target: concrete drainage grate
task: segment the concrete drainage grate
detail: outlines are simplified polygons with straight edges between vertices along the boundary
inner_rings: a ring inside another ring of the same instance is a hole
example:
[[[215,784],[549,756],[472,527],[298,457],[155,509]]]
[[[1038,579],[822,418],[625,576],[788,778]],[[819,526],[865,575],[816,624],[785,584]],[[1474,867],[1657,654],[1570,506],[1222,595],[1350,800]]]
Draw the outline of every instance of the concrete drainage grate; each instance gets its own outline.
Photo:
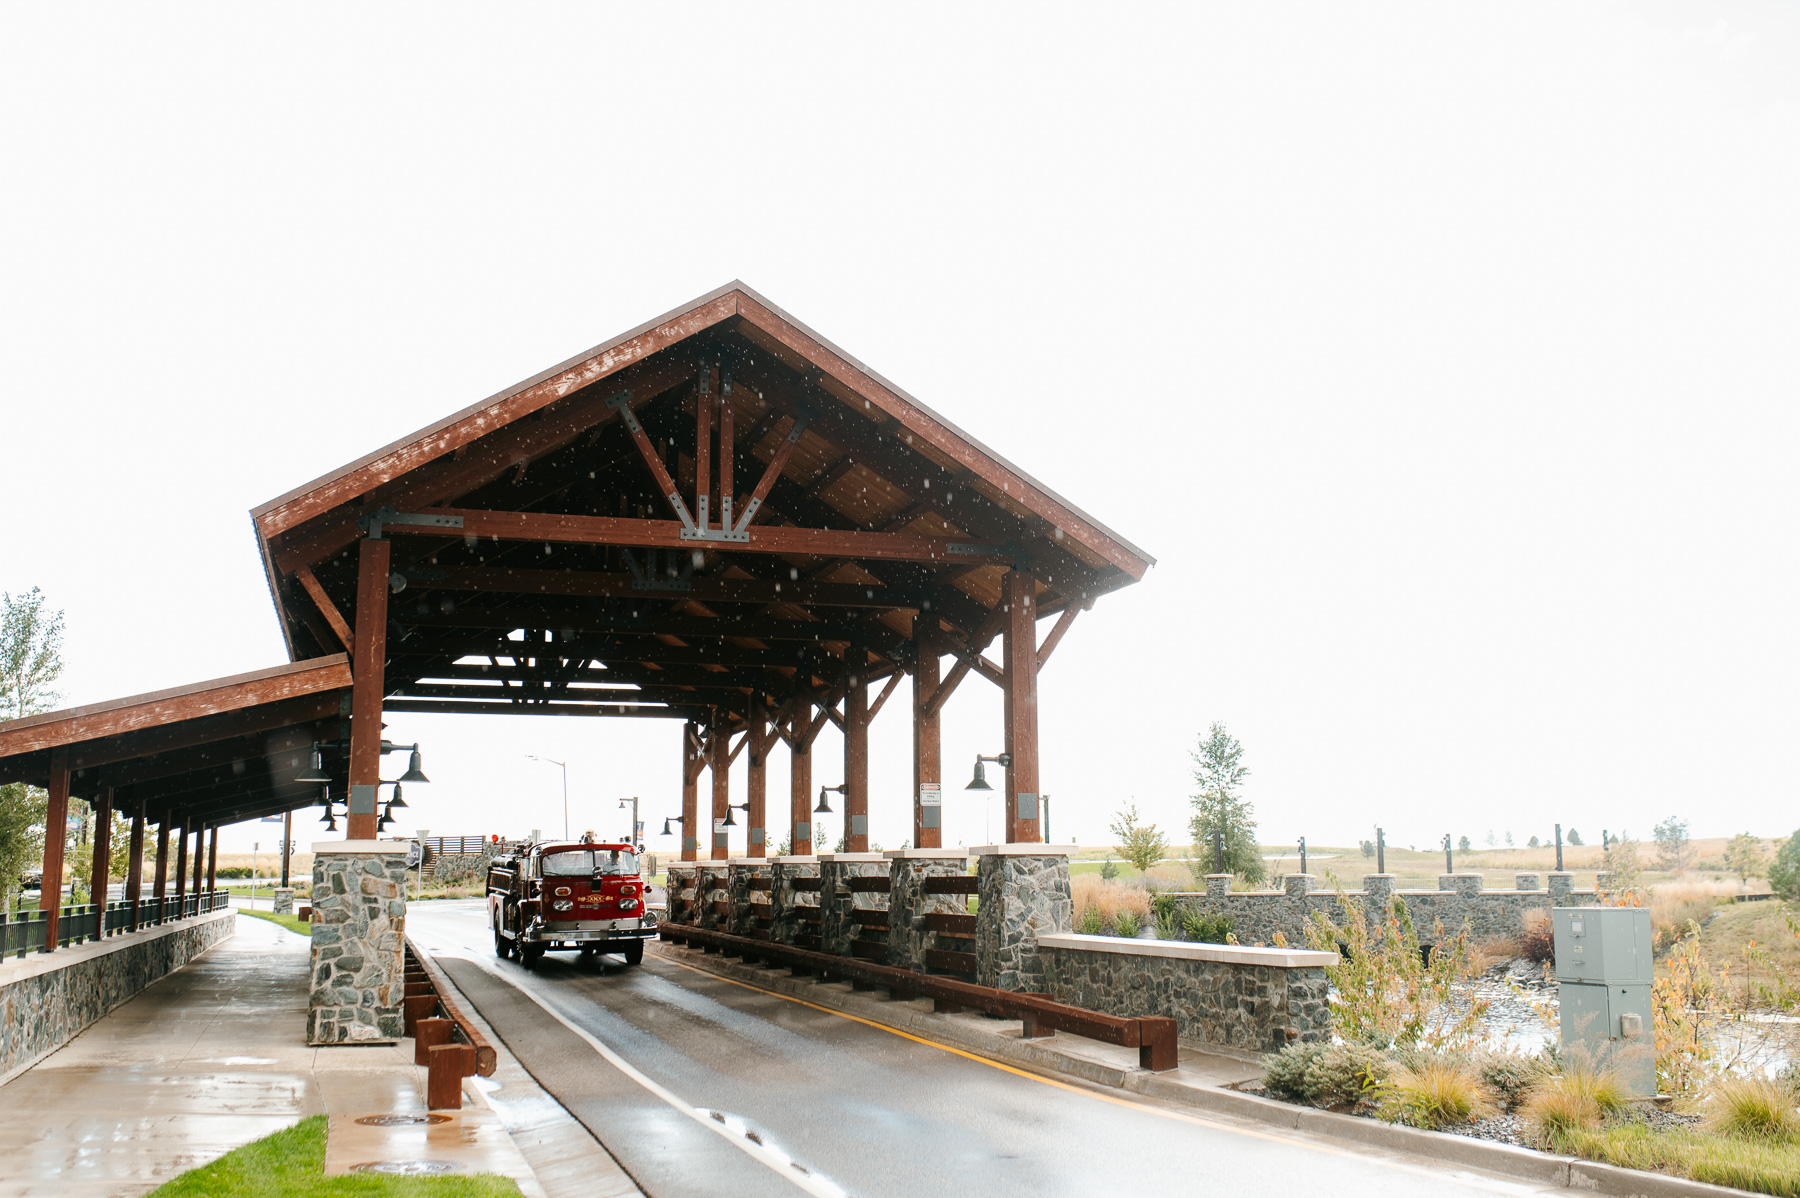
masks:
[[[356,1118],[355,1122],[360,1125],[381,1127],[398,1126],[429,1125],[450,1122],[450,1116],[431,1114],[383,1114]]]
[[[348,1168],[350,1173],[416,1176],[432,1176],[461,1172],[460,1166],[451,1162],[423,1160],[419,1161],[383,1161],[359,1163]]]

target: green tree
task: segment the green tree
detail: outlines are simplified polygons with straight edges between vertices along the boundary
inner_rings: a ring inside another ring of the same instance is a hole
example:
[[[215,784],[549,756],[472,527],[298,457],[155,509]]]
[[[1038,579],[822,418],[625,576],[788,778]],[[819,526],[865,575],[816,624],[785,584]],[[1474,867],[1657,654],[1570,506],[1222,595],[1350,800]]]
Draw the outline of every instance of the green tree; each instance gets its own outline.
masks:
[[[1567,843],[1573,846],[1580,847],[1584,844],[1577,830],[1572,827],[1566,831],[1565,838]]]
[[[1527,847],[1534,848],[1534,849],[1540,846],[1540,839],[1534,834],[1529,838]]]
[[[1796,832],[1781,845],[1768,869],[1768,877],[1774,892],[1783,899],[1792,902],[1800,901],[1800,830]]]
[[[1603,854],[1603,870],[1611,875],[1610,889],[1617,892],[1628,891],[1635,887],[1641,874],[1641,864],[1636,842],[1630,840],[1628,834],[1622,831],[1620,837],[1611,841]]]
[[[1745,831],[1734,837],[1727,845],[1725,856],[1728,867],[1739,876],[1741,882],[1746,882],[1752,877],[1762,875],[1767,865],[1767,857],[1762,845],[1761,839]]]
[[[1684,869],[1688,861],[1690,844],[1687,822],[1671,815],[1653,828],[1653,836],[1658,848],[1659,863],[1663,869],[1671,871]]]
[[[1121,856],[1141,873],[1146,873],[1167,855],[1166,838],[1154,824],[1139,824],[1135,803],[1118,812],[1116,820],[1110,827],[1110,831],[1119,839]]]
[[[1222,838],[1225,871],[1241,876],[1252,885],[1262,883],[1267,871],[1255,837],[1256,827],[1252,805],[1238,791],[1249,772],[1242,764],[1243,748],[1222,723],[1214,722],[1191,756],[1195,764],[1194,778],[1199,791],[1191,797],[1193,812],[1189,826],[1195,847],[1195,871],[1209,873],[1213,864],[1213,842],[1215,833]]]
[[[52,688],[64,669],[60,653],[64,620],[61,611],[47,611],[41,590],[35,588],[22,596],[0,591],[0,719],[17,719],[49,710],[60,696]],[[42,858],[48,795],[38,788],[17,783],[0,786],[0,896],[9,910],[25,869]]]
[[[1471,839],[1466,835],[1459,837],[1458,846],[1459,851],[1466,853],[1472,850]]]

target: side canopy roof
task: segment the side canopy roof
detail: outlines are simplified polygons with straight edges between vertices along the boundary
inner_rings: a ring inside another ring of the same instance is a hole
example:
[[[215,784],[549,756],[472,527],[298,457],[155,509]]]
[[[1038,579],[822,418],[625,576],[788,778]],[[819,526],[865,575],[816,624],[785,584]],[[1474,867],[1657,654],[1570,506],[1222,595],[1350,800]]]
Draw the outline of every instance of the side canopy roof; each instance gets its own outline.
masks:
[[[91,800],[105,787],[113,787],[115,809],[132,813],[141,802],[152,820],[224,824],[305,806],[317,800],[318,786],[293,781],[309,767],[311,742],[338,739],[348,708],[351,680],[347,659],[342,653],[249,673],[0,723],[0,783],[24,782],[47,787],[56,754],[70,771],[70,793]]]
[[[1141,578],[1152,558],[744,286],[735,282],[257,508],[251,513],[287,647],[294,659],[351,649],[357,599],[356,541],[372,532],[392,539],[385,709],[700,716],[708,707],[743,713],[752,696],[781,697],[838,682],[850,646],[873,653],[890,673],[908,668],[918,613],[943,621],[938,650],[976,657],[998,629],[1003,574],[1018,567],[1035,577],[1039,617],[1090,605],[1100,595]]]

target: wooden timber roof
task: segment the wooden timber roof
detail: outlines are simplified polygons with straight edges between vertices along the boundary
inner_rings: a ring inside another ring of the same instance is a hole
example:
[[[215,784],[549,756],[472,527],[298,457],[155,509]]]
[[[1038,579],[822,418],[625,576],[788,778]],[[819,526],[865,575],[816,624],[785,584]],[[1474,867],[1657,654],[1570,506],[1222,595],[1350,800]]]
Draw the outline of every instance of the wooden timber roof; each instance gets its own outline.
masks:
[[[47,786],[54,751],[65,754],[73,794],[91,799],[104,787],[113,786],[115,809],[131,813],[143,802],[152,821],[195,819],[208,824],[224,824],[309,805],[317,800],[319,787],[292,781],[309,765],[311,742],[339,740],[348,708],[351,679],[347,657],[341,653],[225,678],[0,723],[0,783],[21,782]]]
[[[1019,566],[1035,576],[1040,617],[1090,605],[1100,595],[1141,578],[1154,559],[746,287],[735,282],[252,510],[251,514],[289,655],[299,659],[349,649],[355,625],[358,539],[375,529],[394,542],[387,636],[386,710],[698,715],[710,708],[742,713],[750,697],[829,689],[841,679],[849,646],[877,655],[867,678],[908,668],[917,613],[937,615],[958,657],[977,656],[998,629],[1002,574]],[[732,499],[733,530],[720,521],[721,495]]]

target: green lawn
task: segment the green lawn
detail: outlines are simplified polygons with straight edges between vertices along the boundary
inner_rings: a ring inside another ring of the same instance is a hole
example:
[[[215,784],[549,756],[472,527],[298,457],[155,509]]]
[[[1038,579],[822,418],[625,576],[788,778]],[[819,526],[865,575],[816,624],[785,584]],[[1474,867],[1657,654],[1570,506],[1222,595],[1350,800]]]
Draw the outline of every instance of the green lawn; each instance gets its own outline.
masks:
[[[275,923],[294,933],[310,938],[311,932],[309,923],[289,914],[278,914],[245,908],[235,908],[237,914],[252,916]]]
[[[150,1198],[506,1198],[520,1195],[514,1181],[497,1175],[428,1178],[387,1176],[372,1174],[326,1178],[323,1174],[327,1123],[325,1116],[317,1116],[238,1149],[209,1164],[190,1170],[153,1191]]]

